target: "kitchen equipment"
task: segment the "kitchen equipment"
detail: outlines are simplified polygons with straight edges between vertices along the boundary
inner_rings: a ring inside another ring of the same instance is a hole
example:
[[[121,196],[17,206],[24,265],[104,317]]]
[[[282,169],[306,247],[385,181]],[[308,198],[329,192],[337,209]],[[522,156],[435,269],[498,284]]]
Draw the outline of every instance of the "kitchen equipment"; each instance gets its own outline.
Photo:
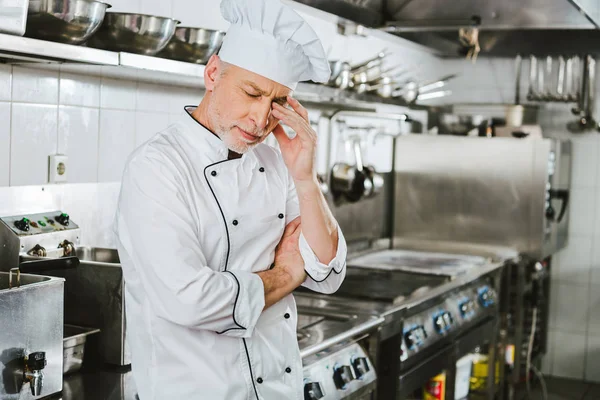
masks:
[[[202,28],[184,27],[178,27],[168,44],[157,56],[192,63],[205,64],[213,54],[216,54],[220,47],[226,32]]]
[[[372,197],[382,190],[383,184],[383,178],[377,173],[373,167],[368,167],[364,166],[363,161],[360,138],[354,138],[352,141],[352,147],[354,151],[355,161],[355,165],[351,165],[344,163],[337,163],[332,166],[331,175],[331,192],[337,200],[342,197],[351,202],[356,202],[363,198],[367,198]]]
[[[79,371],[83,364],[85,352],[85,347],[87,336],[100,332],[100,329],[87,328],[71,325],[64,325],[63,342],[63,374],[67,374]]]
[[[80,44],[89,39],[99,28],[104,20],[106,11],[111,5],[103,2],[91,0],[29,0],[27,27],[25,35],[30,37],[70,44]]]
[[[0,398],[5,399],[33,400],[60,392],[62,388],[63,351],[62,347],[63,325],[63,294],[64,280],[59,278],[22,274],[18,272],[0,272],[0,345]],[[2,260],[2,268],[9,268],[18,266]]]
[[[550,255],[565,247],[567,242],[569,218],[568,212],[571,160],[571,142],[552,139],[524,139],[498,137],[493,139],[474,137],[459,137],[416,135],[405,135],[396,140],[396,179],[394,240],[427,238],[431,240],[445,240],[506,246],[537,259]],[[438,201],[444,197],[443,205]]]
[[[344,310],[326,307],[309,297],[305,297],[300,294],[296,299],[298,312],[297,337],[303,364],[304,386],[304,400],[320,399],[324,400],[343,399],[371,400],[376,387],[377,375],[372,356],[367,350],[376,347],[376,335],[373,334],[383,322],[383,318],[375,317],[367,313],[361,313],[349,307]]]
[[[352,86],[352,77],[351,68],[350,64],[344,61],[339,60],[337,61],[329,61],[331,72],[330,78],[327,85],[342,89],[346,89]]]
[[[440,134],[444,134],[459,135],[463,136],[473,129],[478,128],[485,122],[485,118],[481,115],[461,115],[450,113],[441,113],[439,116],[439,122]]]
[[[27,18],[28,0],[0,0],[0,33],[7,33],[21,36],[25,33]]]
[[[384,58],[389,54],[387,50],[384,49],[371,58],[370,58],[359,63],[355,64],[351,66],[351,70],[353,73],[357,72],[374,65],[379,65]]]
[[[447,82],[455,78],[456,76],[455,74],[451,74],[438,79],[438,80],[423,83],[419,84],[414,81],[407,81],[396,90],[392,91],[391,97],[400,97],[404,99],[407,103],[413,103],[419,96],[419,95],[432,90],[443,87],[447,84]]]
[[[158,53],[168,44],[175,32],[177,25],[181,22],[171,18],[156,16],[139,14],[110,12],[106,14],[103,23],[96,33],[92,36],[88,42],[90,46],[103,49],[114,51],[128,52],[152,56]]]
[[[600,130],[597,122],[593,116],[594,104],[596,87],[595,82],[595,70],[596,72],[595,59],[589,54],[585,59],[584,64],[582,86],[580,94],[580,98],[578,106],[573,112],[580,115],[580,118],[575,121],[568,123],[567,127],[569,131],[576,133],[592,130]]]
[[[388,250],[367,252],[363,255],[349,257],[345,280],[335,294],[326,296],[313,294],[304,288],[296,290],[304,296],[314,298],[319,306],[333,309],[367,311],[385,318],[385,322],[379,329],[379,341],[375,366],[378,372],[377,399],[404,399],[415,390],[419,389],[430,379],[444,370],[448,371],[450,379],[454,379],[457,359],[485,341],[495,344],[498,319],[497,293],[500,287],[500,274],[505,263],[516,256],[516,252],[502,248],[486,246],[469,246],[446,242],[420,247],[420,243],[392,250],[420,268],[405,270],[405,261],[397,262],[399,258],[389,258]],[[365,257],[373,259],[387,259],[386,263],[370,263]],[[460,266],[461,259],[466,262],[467,266]],[[472,262],[480,259],[485,261],[479,264]],[[449,395],[454,395],[453,390],[449,390]]]
[[[66,213],[55,211],[45,213],[0,217],[0,242],[7,245],[0,248],[0,269],[5,265],[19,265],[32,273],[40,273],[65,279],[64,292],[64,323],[69,324],[100,329],[98,336],[99,352],[106,363],[116,365],[130,365],[130,354],[126,339],[126,323],[124,311],[124,283],[117,250],[89,247],[80,245],[80,228]],[[69,262],[70,269],[64,266],[65,262]]]

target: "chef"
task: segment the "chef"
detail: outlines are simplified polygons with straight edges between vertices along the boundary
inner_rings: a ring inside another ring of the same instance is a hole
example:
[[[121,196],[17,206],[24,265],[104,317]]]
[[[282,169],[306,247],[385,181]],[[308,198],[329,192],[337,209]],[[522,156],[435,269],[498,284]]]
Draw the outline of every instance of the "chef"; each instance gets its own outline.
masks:
[[[198,107],[185,107],[179,120],[138,148],[130,157],[125,168],[116,217],[115,229],[125,282],[127,338],[131,350],[133,374],[140,400],[193,399],[226,400],[304,400],[302,366],[296,335],[297,313],[292,291],[300,285],[321,293],[335,293],[345,276],[346,242],[319,188],[314,166],[316,135],[309,122],[307,111],[291,95],[299,80],[327,81],[330,71],[321,43],[312,28],[292,9],[276,0],[223,0],[220,11],[231,24],[219,53],[209,60],[204,73],[206,92]],[[262,143],[271,132],[277,140],[280,151]],[[287,136],[282,124],[292,129],[296,136]]]

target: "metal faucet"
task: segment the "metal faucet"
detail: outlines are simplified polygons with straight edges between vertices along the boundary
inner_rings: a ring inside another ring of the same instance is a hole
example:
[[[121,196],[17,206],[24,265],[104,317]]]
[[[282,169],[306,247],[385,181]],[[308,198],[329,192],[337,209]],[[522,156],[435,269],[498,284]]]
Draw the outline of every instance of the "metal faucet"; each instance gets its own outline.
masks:
[[[43,385],[43,381],[44,375],[42,371],[46,365],[46,359],[45,352],[35,352],[30,354],[27,358],[25,362],[25,366],[23,374],[23,378],[24,382],[29,382],[32,395],[35,396],[40,396],[42,391]]]

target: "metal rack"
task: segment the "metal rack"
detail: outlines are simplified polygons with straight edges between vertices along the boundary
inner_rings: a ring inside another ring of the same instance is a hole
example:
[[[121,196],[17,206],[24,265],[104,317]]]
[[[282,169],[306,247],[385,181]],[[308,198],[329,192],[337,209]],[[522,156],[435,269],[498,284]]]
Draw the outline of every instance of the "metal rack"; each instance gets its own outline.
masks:
[[[5,34],[0,34],[0,60],[8,63],[44,65],[44,68],[54,69],[76,73],[89,73],[114,78],[129,79],[170,84],[188,87],[204,88],[204,65],[178,61],[157,57],[121,52],[114,52],[76,45],[72,45]],[[294,95],[303,102],[316,103],[323,106],[352,108],[372,110],[378,105],[384,104],[409,107],[409,104],[400,98],[383,98],[375,94],[354,92],[312,83],[299,83]],[[410,105],[411,108],[423,108],[418,106]]]
[[[528,346],[528,341],[531,333],[533,308],[538,307],[538,313],[531,358],[531,365],[541,369],[541,359],[547,350],[549,311],[550,283],[550,258],[546,259],[540,263],[523,256],[519,262],[508,266],[505,271],[505,289],[502,294],[504,307],[503,318],[503,328],[507,335],[507,342],[514,346],[514,362],[512,368],[508,373],[507,386],[508,391],[506,399],[511,400],[520,399],[523,394],[522,387],[529,373],[526,367],[526,361]]]

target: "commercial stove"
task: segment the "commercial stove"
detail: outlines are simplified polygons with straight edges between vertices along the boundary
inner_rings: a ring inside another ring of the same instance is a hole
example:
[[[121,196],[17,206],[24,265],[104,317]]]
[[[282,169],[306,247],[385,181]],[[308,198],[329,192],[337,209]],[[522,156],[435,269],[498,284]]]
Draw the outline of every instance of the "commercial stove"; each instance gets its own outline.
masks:
[[[384,322],[383,318],[373,316],[369,313],[361,313],[339,309],[334,309],[316,303],[309,298],[297,297],[298,316],[297,335],[303,364],[304,378],[304,400],[329,400],[338,399],[371,400],[376,388],[377,380],[375,362],[368,350],[376,349],[377,329]]]
[[[485,339],[495,342],[499,319],[497,297],[500,281],[500,271],[506,259],[517,255],[505,249],[479,248],[477,253],[462,254],[451,247],[442,247],[437,251],[412,249],[386,250],[369,253],[349,260],[345,280],[334,296],[324,296],[302,291],[302,295],[319,301],[331,310],[353,310],[357,312],[368,312],[386,319],[379,331],[379,341],[375,357],[378,376],[377,399],[405,399],[426,383],[429,379],[443,371],[447,373],[447,395],[453,395],[453,376],[457,358],[470,351]]]

